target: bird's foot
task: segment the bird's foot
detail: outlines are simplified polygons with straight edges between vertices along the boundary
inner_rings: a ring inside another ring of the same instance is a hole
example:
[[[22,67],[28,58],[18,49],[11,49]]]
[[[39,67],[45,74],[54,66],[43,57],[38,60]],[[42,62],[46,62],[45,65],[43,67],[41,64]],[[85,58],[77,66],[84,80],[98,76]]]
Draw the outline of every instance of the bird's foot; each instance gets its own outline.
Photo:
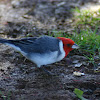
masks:
[[[40,67],[40,69],[41,69],[47,74],[50,76],[55,76],[53,73],[47,70],[43,67]]]

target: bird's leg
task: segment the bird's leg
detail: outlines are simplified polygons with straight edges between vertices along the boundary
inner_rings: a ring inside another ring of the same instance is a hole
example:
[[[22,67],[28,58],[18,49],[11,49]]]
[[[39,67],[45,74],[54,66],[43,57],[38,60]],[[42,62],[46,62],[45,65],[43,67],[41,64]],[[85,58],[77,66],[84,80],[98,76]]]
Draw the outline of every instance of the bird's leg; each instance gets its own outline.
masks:
[[[49,75],[53,75],[54,74],[44,68],[44,66],[43,66],[39,68],[41,69],[46,73]]]

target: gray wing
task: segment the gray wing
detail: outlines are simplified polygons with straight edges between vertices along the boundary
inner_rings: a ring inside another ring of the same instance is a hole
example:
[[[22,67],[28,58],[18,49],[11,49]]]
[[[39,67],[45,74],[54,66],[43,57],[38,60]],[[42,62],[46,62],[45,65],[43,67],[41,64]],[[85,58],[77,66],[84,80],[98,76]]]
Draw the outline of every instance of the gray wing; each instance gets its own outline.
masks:
[[[16,46],[17,47],[18,47],[23,51],[27,53],[43,53],[51,51],[53,52],[54,51],[59,51],[59,42],[60,40],[56,38],[48,36],[41,36],[43,37],[35,38],[26,38],[18,40],[8,40],[9,42],[10,43]]]

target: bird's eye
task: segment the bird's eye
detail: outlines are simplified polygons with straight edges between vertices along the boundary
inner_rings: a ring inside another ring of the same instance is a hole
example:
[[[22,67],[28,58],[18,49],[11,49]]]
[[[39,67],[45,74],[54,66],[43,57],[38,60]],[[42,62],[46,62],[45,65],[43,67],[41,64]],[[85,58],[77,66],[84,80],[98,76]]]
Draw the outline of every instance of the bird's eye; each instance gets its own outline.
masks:
[[[68,44],[66,45],[69,47],[72,45]]]

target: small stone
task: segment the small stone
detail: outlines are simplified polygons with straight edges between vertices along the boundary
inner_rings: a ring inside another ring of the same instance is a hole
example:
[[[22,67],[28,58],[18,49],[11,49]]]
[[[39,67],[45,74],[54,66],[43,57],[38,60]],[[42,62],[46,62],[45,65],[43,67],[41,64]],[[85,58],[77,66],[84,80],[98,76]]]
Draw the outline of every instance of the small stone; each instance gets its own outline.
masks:
[[[66,4],[66,2],[62,2],[58,4],[57,3],[57,7],[58,7],[62,6]]]
[[[95,56],[94,59],[96,60],[100,59],[100,57],[99,56]]]
[[[17,0],[13,0],[11,3],[14,8],[19,6],[20,4],[21,3]]]
[[[100,63],[98,63],[98,66],[100,66]]]
[[[78,72],[74,71],[76,72],[73,72],[73,75],[78,76],[86,75],[84,73]]]
[[[75,60],[71,63],[75,63],[75,64],[79,62],[79,60]]]
[[[81,67],[82,63],[78,63],[73,66],[77,67]]]

